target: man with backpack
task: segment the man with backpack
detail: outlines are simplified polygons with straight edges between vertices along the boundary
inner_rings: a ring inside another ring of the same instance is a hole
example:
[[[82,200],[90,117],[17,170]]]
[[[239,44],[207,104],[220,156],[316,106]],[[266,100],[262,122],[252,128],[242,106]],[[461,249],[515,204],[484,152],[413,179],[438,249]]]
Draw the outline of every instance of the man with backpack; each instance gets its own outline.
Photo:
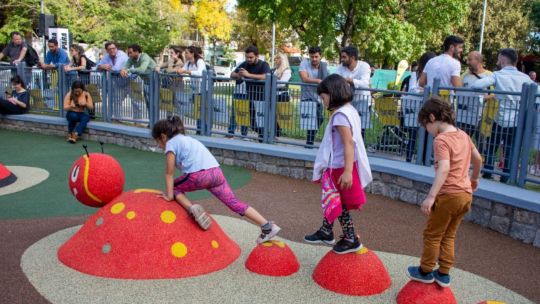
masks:
[[[27,52],[28,46],[24,43],[22,35],[18,32],[13,32],[10,34],[11,38],[11,42],[4,48],[0,54],[0,61],[4,57],[8,57],[11,64],[16,65],[25,61],[23,61]]]

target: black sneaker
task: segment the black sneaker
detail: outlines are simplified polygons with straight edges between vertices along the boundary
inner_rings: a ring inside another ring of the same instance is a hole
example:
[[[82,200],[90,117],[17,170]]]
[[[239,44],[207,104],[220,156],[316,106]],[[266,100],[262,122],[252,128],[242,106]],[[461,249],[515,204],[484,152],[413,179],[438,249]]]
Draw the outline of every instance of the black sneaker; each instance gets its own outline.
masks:
[[[334,244],[333,251],[338,254],[343,254],[355,252],[361,249],[363,246],[362,244],[357,237],[356,237],[354,241],[352,242],[344,237],[342,236],[340,242],[339,240],[335,246]]]
[[[330,232],[330,234],[328,234],[319,229],[313,234],[304,236],[304,241],[311,244],[322,244],[331,245],[335,244],[335,240],[334,237],[333,232]]]

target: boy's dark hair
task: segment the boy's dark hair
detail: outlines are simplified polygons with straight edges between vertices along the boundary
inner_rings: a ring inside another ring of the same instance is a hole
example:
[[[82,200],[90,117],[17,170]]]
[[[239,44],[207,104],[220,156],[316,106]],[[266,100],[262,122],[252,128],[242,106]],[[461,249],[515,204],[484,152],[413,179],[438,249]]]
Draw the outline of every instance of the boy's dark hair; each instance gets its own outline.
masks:
[[[156,139],[160,138],[161,134],[164,134],[170,139],[179,134],[185,134],[185,130],[184,127],[183,122],[179,116],[173,115],[175,116],[169,116],[168,118],[160,120],[155,124],[152,130],[152,138]]]
[[[456,45],[463,44],[464,42],[464,40],[457,36],[451,35],[447,37],[446,37],[443,44],[444,50],[445,52],[449,50],[449,49],[452,45]]]
[[[117,44],[116,43],[112,41],[109,41],[105,43],[104,46],[106,50],[107,50],[110,45],[115,45],[113,46],[117,47]]]
[[[432,122],[430,119],[430,115],[433,114],[435,121],[439,121],[449,123],[447,124],[455,125],[455,113],[452,106],[449,102],[443,100],[439,97],[432,97],[426,101],[422,107],[418,115],[418,121],[424,128],[427,124]]]
[[[321,55],[322,53],[322,51],[320,47],[316,46],[311,46],[313,47],[309,47],[308,52],[310,54],[320,53],[318,54]]]
[[[347,56],[356,58],[354,59],[357,60],[358,60],[358,50],[356,47],[352,46],[348,46],[341,49],[340,53],[344,53],[348,55]]]
[[[512,65],[516,65],[518,60],[518,55],[515,49],[511,48],[504,48],[499,51],[499,55],[503,56],[510,60],[510,61]]]
[[[131,44],[133,45],[129,45],[128,48],[129,49],[131,49],[136,52],[141,53],[142,53],[142,49],[140,45],[136,44]]]
[[[12,77],[10,81],[11,81],[11,83],[15,84],[19,84],[24,88],[25,88],[25,84],[23,80],[19,75],[16,75]]]
[[[52,38],[48,40],[48,43],[51,43],[55,45],[56,46],[58,46],[58,40],[54,38]]]
[[[333,110],[338,108],[352,101],[353,93],[351,87],[343,77],[337,74],[332,74],[325,78],[317,87],[317,94],[325,93],[330,95],[328,110]]]
[[[252,45],[248,47],[247,47],[245,51],[246,54],[250,53],[254,53],[257,57],[259,55],[259,51],[257,47]]]

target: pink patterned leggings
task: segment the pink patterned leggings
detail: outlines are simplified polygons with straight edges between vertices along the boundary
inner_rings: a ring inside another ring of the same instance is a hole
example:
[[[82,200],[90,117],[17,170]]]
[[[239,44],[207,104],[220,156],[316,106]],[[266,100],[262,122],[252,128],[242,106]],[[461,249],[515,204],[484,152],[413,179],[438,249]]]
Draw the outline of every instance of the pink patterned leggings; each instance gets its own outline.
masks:
[[[237,199],[225,178],[220,167],[216,167],[205,170],[202,170],[197,172],[189,173],[179,177],[174,180],[174,192],[175,196],[180,193],[192,192],[205,189],[209,191],[230,209],[234,212],[240,215],[244,215],[249,206]]]

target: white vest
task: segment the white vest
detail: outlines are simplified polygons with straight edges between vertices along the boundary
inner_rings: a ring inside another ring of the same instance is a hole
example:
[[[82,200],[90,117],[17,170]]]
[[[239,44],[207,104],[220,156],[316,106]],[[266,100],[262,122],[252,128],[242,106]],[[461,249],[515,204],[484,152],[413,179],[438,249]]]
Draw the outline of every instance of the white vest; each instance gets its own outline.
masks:
[[[361,133],[361,122],[357,110],[349,103],[337,109],[334,113],[333,113],[327,126],[326,127],[324,135],[316,157],[313,174],[313,181],[317,181],[321,178],[322,174],[329,166],[332,155],[332,123],[334,115],[338,113],[342,113],[346,116],[352,127],[352,135],[355,146],[355,158],[357,162],[358,173],[363,187],[364,189],[372,180],[372,175],[367,155]]]

